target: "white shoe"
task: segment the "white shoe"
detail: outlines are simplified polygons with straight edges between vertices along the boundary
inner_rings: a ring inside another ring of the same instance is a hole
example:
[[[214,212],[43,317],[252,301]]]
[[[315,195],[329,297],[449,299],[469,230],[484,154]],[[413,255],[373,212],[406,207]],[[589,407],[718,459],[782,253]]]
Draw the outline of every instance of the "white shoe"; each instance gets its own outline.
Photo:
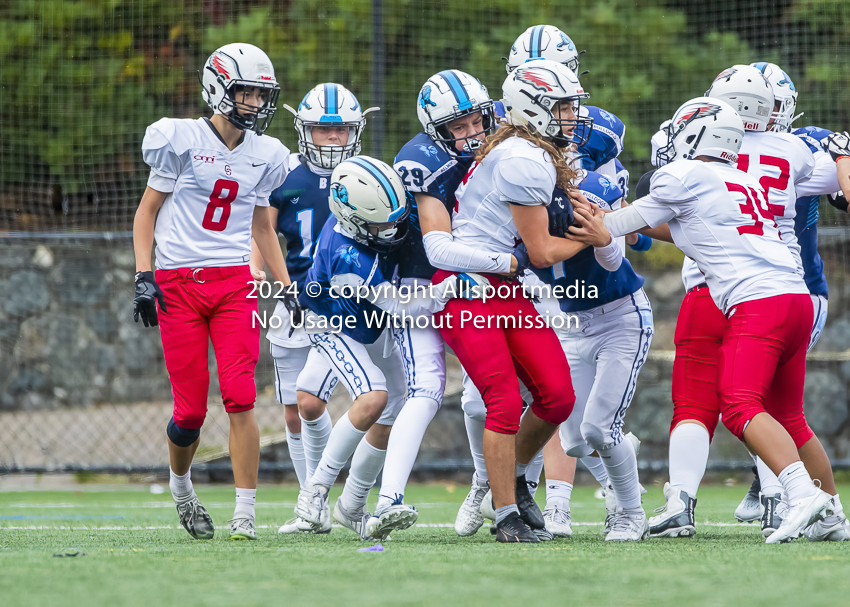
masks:
[[[482,499],[480,506],[480,512],[483,517],[492,521],[496,521],[496,515],[495,510],[493,506],[493,500],[492,491],[488,489],[487,493],[485,495]]]
[[[330,519],[330,510],[328,497],[329,487],[321,485],[308,485],[300,490],[295,508],[295,514],[306,522],[311,523],[314,531],[318,531],[329,523]]]
[[[639,513],[625,513],[623,509],[618,507],[611,521],[611,531],[605,536],[605,541],[640,541],[649,537],[649,525],[646,516],[642,509]]]
[[[836,511],[832,496],[817,488],[815,493],[810,496],[790,505],[787,515],[777,530],[766,539],[766,543],[783,543],[799,537],[804,530],[811,525],[831,515]]]
[[[763,503],[760,499],[760,480],[757,472],[757,468],[753,467],[755,477],[747,493],[734,511],[735,518],[740,522],[754,522],[761,519],[764,513],[764,508]]]
[[[310,534],[325,534],[330,533],[332,526],[330,520],[320,528],[317,531],[312,524],[298,517],[296,517],[289,520],[280,527],[278,531],[279,534],[297,534],[301,533]]]
[[[850,523],[843,512],[843,508],[838,495],[833,496],[834,514],[821,521],[817,521],[806,529],[804,533],[809,541],[850,541]]]
[[[339,497],[336,503],[333,513],[333,518],[339,523],[359,535],[361,540],[365,540],[369,537],[365,534],[366,529],[366,523],[370,517],[369,512],[361,508],[358,512],[348,512],[341,504],[341,497]]]
[[[603,535],[607,535],[611,530],[611,523],[618,507],[617,500],[613,487],[609,482],[603,491],[603,496],[605,501],[606,511],[606,515],[604,523]]]
[[[561,508],[559,502],[553,502],[552,506],[547,505],[543,512],[546,529],[555,537],[562,537],[567,538],[572,536],[571,521],[571,516],[568,504],[566,508]]]
[[[365,534],[369,537],[378,540],[385,540],[391,531],[407,529],[413,525],[418,518],[418,513],[415,507],[405,504],[399,499],[394,502],[390,505],[382,510],[376,510],[375,514],[368,519],[365,524]]]
[[[691,497],[684,491],[674,489],[668,481],[664,486],[663,491],[666,501],[665,506],[657,509],[660,514],[649,519],[650,537],[689,537],[695,535],[694,511],[697,499]]]
[[[474,535],[484,523],[484,517],[481,513],[480,507],[485,496],[489,490],[489,482],[480,483],[476,475],[473,475],[473,480],[471,488],[460,508],[457,515],[455,523],[455,530],[458,535],[464,537]]]
[[[254,517],[235,517],[229,521],[230,523],[230,540],[258,540],[255,530]]]

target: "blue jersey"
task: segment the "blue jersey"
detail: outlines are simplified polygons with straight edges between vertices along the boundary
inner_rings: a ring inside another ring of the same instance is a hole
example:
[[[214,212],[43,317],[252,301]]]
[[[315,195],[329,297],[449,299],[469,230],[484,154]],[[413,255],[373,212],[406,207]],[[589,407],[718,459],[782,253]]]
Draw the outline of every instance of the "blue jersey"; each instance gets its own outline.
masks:
[[[396,156],[393,163],[394,169],[398,172],[407,191],[411,193],[422,193],[440,200],[446,208],[450,217],[456,204],[455,192],[471,166],[473,157],[453,157],[439,146],[425,133],[420,133],[403,146]],[[436,270],[428,261],[424,247],[416,202],[410,197],[408,202],[412,207],[409,219],[409,231],[404,243],[397,253],[399,264],[399,276],[403,278],[419,278],[430,279]]]
[[[628,199],[629,189],[629,173],[618,159],[613,160],[616,173],[616,177],[615,181],[622,192],[624,197]]]
[[[287,269],[292,281],[302,285],[308,270],[312,266],[315,243],[320,231],[331,214],[328,205],[330,175],[322,176],[311,171],[302,158],[299,165],[290,172],[283,184],[274,191],[270,198],[270,205],[278,209],[277,231],[285,236],[287,245],[286,260]]]
[[[824,263],[817,250],[818,244],[817,224],[819,219],[819,212],[820,196],[815,195],[798,198],[796,202],[795,232],[801,248],[800,252],[804,270],[804,278],[811,295],[821,295],[828,298],[828,287],[824,271]],[[795,130],[793,134],[801,138],[809,147],[813,153],[822,152],[821,142],[827,138],[833,132],[819,127],[806,127]]]
[[[341,281],[345,284],[355,283],[373,287],[391,280],[396,265],[389,257],[378,253],[367,246],[357,242],[342,231],[335,216],[331,215],[322,229],[316,248],[314,262],[307,272],[305,284],[316,283],[322,288],[317,296],[313,290],[303,289],[298,297],[301,305],[330,320],[333,317],[356,317],[355,327],[350,328],[343,324],[342,332],[359,343],[370,344],[375,342],[383,330],[383,325],[372,321],[384,318],[383,312],[377,307],[364,299],[331,296],[331,285]]]
[[[598,297],[564,297],[559,300],[561,309],[566,312],[578,312],[606,304],[635,292],[643,286],[644,278],[635,272],[628,260],[624,258],[619,268],[614,272],[610,272],[599,266],[592,247],[583,250],[568,260],[559,263],[549,268],[541,269],[534,268],[535,273],[547,284],[564,288],[568,296],[575,291],[582,295],[582,285],[586,294],[591,285],[598,289]],[[624,195],[619,187],[606,176],[593,172],[588,172],[586,178],[578,187],[590,202],[596,203],[603,208],[611,208]],[[556,187],[553,204],[557,204],[559,196],[567,201],[566,195]],[[576,282],[579,288],[575,289]]]
[[[581,115],[593,118],[593,129],[587,143],[578,149],[579,156],[582,168],[589,171],[595,171],[602,166],[618,157],[622,151],[625,132],[625,125],[616,115],[594,106],[582,106],[580,110]]]

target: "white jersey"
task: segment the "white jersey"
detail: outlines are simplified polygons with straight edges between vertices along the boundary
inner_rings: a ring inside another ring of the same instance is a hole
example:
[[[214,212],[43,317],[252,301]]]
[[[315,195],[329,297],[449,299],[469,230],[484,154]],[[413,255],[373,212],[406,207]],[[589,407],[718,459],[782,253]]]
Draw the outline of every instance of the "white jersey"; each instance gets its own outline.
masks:
[[[678,160],[657,170],[652,177],[649,195],[636,201],[634,207],[648,225],[654,227],[668,222],[674,242],[687,256],[694,260],[702,273],[716,304],[725,314],[730,307],[742,302],[791,293],[808,293],[805,283],[796,272],[796,263],[787,245],[783,242],[767,208],[767,204],[757,181],[748,175],[725,163]]]
[[[511,253],[520,239],[510,209],[510,204],[529,205],[548,205],[552,198],[556,181],[556,171],[547,152],[522,138],[512,137],[493,148],[481,163],[476,163],[456,192],[457,209],[452,219],[452,233],[455,240],[489,251]]]
[[[246,131],[242,143],[230,151],[207,120],[173,119],[164,118],[148,127],[142,145],[144,161],[152,167],[147,186],[168,194],[157,218],[155,230],[157,269],[230,266],[247,264],[250,257],[254,206],[268,206],[270,195],[286,178],[289,151],[278,139]]]
[[[768,206],[776,221],[782,240],[787,244],[793,255],[799,275],[804,276],[800,248],[795,231],[796,202],[799,197],[817,194],[827,194],[836,191],[838,185],[835,165],[831,160],[822,158],[817,162],[812,152],[802,139],[788,133],[766,132],[747,132],[744,137],[738,160],[738,168],[755,178],[767,196]]]

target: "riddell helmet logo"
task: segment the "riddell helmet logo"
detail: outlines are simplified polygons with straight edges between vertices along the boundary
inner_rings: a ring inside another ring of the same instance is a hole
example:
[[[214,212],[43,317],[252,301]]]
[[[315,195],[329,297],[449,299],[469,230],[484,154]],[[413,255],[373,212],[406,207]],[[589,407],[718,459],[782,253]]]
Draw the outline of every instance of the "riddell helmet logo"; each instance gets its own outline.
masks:
[[[211,64],[215,70],[226,78],[230,78],[229,74],[218,56],[214,56],[211,60]]]
[[[523,69],[519,69],[516,73],[516,78],[522,82],[529,84],[538,90],[550,92],[554,91],[554,85],[546,79],[541,70]]]
[[[720,155],[721,158],[728,161],[733,163],[737,163],[738,157],[738,155],[730,152],[723,151]]]
[[[677,127],[698,117],[706,117],[713,116],[719,113],[720,109],[720,106],[707,104],[686,110],[685,113],[680,116],[676,123]]]

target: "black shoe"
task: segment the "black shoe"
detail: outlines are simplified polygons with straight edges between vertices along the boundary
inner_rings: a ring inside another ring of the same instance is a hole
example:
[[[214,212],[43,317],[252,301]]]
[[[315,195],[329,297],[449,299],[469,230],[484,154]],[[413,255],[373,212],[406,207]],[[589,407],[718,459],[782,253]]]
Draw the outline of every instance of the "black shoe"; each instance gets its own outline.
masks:
[[[782,506],[782,494],[776,494],[773,496],[762,495],[760,499],[764,510],[761,519],[761,531],[763,537],[767,538],[778,529],[781,524],[783,519],[784,509]]]
[[[525,475],[517,476],[515,493],[516,501],[520,516],[527,526],[533,530],[545,529],[545,521],[542,513],[534,499],[531,495]]]
[[[537,536],[523,521],[518,514],[511,512],[497,526],[496,541],[503,543],[539,543],[540,541]]]

